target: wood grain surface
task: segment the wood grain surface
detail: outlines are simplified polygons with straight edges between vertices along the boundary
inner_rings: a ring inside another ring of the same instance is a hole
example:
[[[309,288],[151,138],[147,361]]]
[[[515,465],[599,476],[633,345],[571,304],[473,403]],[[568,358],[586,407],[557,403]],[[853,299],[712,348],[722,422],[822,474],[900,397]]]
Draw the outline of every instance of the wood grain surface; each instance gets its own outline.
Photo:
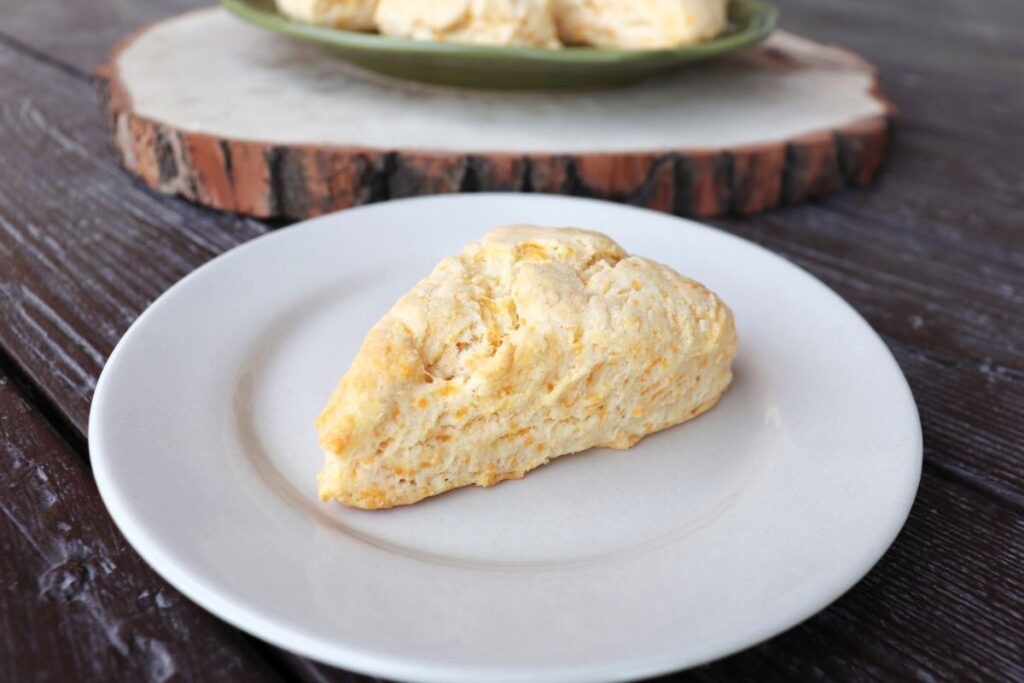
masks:
[[[0,372],[0,593],[0,676],[3,680],[108,681],[113,671],[124,680],[199,680],[280,681],[274,670],[254,651],[248,639],[189,602],[149,570],[125,542],[104,509],[87,466],[38,411],[32,408],[8,376]]]
[[[836,289],[883,335],[907,375],[919,405],[925,436],[925,475],[909,522],[889,553],[859,585],[820,615],[759,647],[678,677],[697,681],[834,680],[1024,680],[1024,194],[1024,44],[1016,35],[1024,19],[1020,0],[861,2],[781,0],[784,27],[859,51],[880,67],[883,87],[900,109],[889,164],[874,187],[751,218],[718,219],[715,224],[785,255]],[[0,680],[209,680],[209,671],[244,680],[365,681],[255,643],[190,604],[149,571],[120,538],[96,497],[84,453],[89,400],[101,366],[122,332],[155,297],[201,262],[278,226],[207,211],[150,192],[121,172],[108,146],[106,123],[88,77],[119,37],[141,25],[199,4],[188,0],[0,1],[0,371],[0,664]]]
[[[182,202],[169,202],[126,179],[109,152],[105,122],[87,78],[73,75],[0,45],[0,82],[16,84],[18,96],[0,100],[0,118],[4,139],[0,160],[7,172],[0,183],[0,256],[7,264],[0,271],[0,292],[4,299],[5,323],[0,329],[0,345],[34,377],[48,377],[40,386],[46,398],[74,406],[75,426],[84,433],[89,400],[98,373],[121,333],[160,292],[202,263],[229,248],[267,231],[268,227],[250,220],[211,214]]]

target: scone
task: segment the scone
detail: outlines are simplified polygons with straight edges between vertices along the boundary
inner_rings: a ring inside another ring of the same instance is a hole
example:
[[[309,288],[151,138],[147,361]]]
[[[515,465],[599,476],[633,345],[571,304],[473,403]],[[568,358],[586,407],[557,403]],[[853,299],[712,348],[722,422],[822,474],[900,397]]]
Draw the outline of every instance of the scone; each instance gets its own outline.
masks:
[[[690,419],[713,407],[729,384],[737,342],[731,311],[713,292],[653,260],[629,255],[607,235],[579,229],[514,226],[495,229],[454,257],[446,257],[371,328],[362,346],[316,423],[326,462],[318,478],[319,497],[362,508],[382,508],[411,503],[469,483],[485,487],[523,474],[559,456],[598,446],[625,449],[651,433]]]
[[[380,0],[376,15],[377,29],[384,35],[432,41],[485,44],[508,46],[559,47],[553,11],[552,0],[433,0],[429,3],[418,0]]]
[[[308,23],[350,30],[371,30],[375,29],[374,16],[378,0],[276,0],[277,6],[281,13],[291,18]]]
[[[555,0],[555,11],[559,35],[566,44],[588,45],[609,48],[671,48],[692,44],[715,37],[724,30],[727,18],[727,0]]]

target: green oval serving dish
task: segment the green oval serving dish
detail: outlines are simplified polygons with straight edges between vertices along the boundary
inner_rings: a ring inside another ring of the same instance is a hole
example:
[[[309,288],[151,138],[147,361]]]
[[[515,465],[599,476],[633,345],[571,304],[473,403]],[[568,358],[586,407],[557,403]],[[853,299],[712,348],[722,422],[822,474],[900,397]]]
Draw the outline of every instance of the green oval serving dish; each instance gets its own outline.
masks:
[[[713,58],[743,49],[764,40],[775,28],[778,12],[775,7],[759,0],[730,0],[729,23],[725,32],[716,38],[693,45],[672,49],[652,50],[569,47],[558,49],[488,46],[410,40],[311,25],[289,19],[278,13],[273,0],[221,0],[222,5],[241,18],[265,29],[312,42],[329,49],[340,58],[367,70],[402,79],[451,86],[491,89],[575,89],[608,87],[633,82],[691,62]]]

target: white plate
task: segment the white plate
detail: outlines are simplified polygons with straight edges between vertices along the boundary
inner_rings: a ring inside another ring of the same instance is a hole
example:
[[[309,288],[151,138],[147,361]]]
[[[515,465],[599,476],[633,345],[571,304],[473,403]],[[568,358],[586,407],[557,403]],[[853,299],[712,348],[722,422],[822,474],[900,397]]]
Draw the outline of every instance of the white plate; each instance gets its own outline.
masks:
[[[233,250],[177,283],[138,319],[112,354],[96,389],[90,422],[92,462],[102,496],[126,538],[155,569],[182,592],[225,620],[267,641],[317,660],[374,675],[421,681],[588,681],[635,678],[695,665],[752,645],[805,619],[848,589],[877,561],[902,527],[918,485],[922,453],[920,425],[909,387],[883,342],[845,302],[808,274],[766,250],[717,230],[666,215],[597,201],[533,195],[457,195],[385,203],[307,221]],[[468,488],[404,508],[367,513],[317,501],[313,479],[322,462],[312,423],[372,323],[440,259],[497,225],[517,222],[582,226],[607,232],[631,252],[656,258],[716,289],[734,309],[741,341],[734,385],[713,412],[646,439],[630,451],[599,450],[557,460],[519,480],[488,489]]]

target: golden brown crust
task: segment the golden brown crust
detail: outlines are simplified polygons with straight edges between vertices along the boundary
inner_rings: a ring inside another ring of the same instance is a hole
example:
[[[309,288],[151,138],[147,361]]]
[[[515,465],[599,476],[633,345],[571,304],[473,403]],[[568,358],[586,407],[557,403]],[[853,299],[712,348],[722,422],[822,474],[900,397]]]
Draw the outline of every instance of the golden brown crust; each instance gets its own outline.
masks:
[[[510,46],[526,46],[556,48],[561,46],[557,33],[551,0],[434,0],[430,3],[419,0],[380,0],[375,19],[379,32],[384,35],[439,42],[452,42]]]
[[[375,29],[374,15],[377,5],[377,0],[275,0],[277,7],[282,14],[298,21],[348,30],[369,31]]]
[[[653,49],[674,48],[710,39],[721,33],[727,24],[726,0],[555,0],[556,17],[561,38],[566,44],[587,45],[607,48]]]
[[[374,326],[317,423],[327,462],[318,480],[321,497],[368,509],[405,504],[469,483],[487,487],[507,478],[516,478],[558,456],[597,446],[628,449],[645,435],[689,419],[711,407],[730,383],[736,337],[731,312],[711,291],[660,264],[627,254],[605,235],[581,230],[516,226],[494,230],[457,257],[445,259]]]

